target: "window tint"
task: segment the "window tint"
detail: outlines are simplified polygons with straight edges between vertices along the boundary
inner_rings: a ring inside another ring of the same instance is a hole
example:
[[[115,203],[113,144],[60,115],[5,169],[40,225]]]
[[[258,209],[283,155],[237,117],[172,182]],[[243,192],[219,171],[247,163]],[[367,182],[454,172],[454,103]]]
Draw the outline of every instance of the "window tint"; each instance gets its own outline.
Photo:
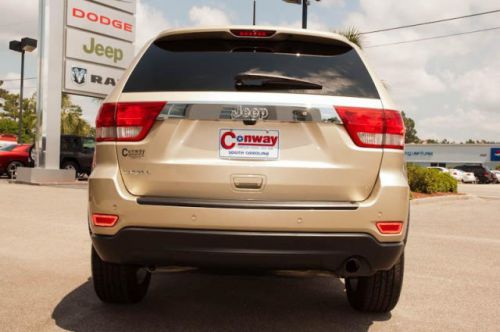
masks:
[[[61,137],[61,150],[66,151],[73,151],[73,152],[81,150],[80,149],[80,138],[78,137],[74,137],[68,136],[70,137]]]
[[[235,76],[244,73],[276,75],[294,78],[322,85],[322,89],[314,89],[302,87],[289,87],[263,91],[331,95],[372,98],[378,98],[378,94],[370,76],[355,50],[347,45],[333,45],[305,42],[281,41],[211,40],[184,40],[182,41],[158,41],[150,46],[132,73],[124,88],[124,92],[181,91],[236,91]]]

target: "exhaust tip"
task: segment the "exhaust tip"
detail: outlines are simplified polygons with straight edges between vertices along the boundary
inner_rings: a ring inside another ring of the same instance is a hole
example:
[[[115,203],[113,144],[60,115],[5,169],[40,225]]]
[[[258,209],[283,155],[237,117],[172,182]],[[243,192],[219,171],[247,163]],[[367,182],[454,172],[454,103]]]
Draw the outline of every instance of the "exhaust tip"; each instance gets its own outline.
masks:
[[[356,258],[351,258],[347,260],[345,264],[345,271],[349,273],[354,273],[358,272],[361,266],[361,262]]]

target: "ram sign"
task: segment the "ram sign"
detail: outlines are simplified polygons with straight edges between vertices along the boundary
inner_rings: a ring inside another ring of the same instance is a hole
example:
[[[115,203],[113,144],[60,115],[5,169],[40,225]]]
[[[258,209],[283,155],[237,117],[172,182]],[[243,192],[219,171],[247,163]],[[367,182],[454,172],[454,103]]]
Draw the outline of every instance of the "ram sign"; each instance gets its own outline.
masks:
[[[72,60],[66,60],[65,73],[65,89],[78,94],[82,94],[97,97],[109,94],[116,85],[118,81],[121,77],[124,71],[122,70],[94,64],[90,64],[85,62]]]

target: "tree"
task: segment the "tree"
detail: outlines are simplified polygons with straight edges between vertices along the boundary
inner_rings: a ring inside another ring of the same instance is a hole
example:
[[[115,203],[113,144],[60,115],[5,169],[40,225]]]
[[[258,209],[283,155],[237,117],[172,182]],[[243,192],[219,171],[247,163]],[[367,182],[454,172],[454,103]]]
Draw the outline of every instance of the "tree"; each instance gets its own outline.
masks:
[[[362,37],[360,32],[358,28],[351,26],[341,30],[333,31],[345,37],[351,42],[355,44],[359,47],[362,48]]]
[[[10,93],[6,90],[0,87],[0,96],[3,100],[1,105],[2,109],[0,112],[0,133],[17,135],[18,127],[19,105],[19,94]],[[23,98],[23,116],[22,121],[23,125],[22,140],[24,142],[33,142],[35,134],[36,112],[36,105],[35,94],[29,98]],[[4,83],[0,80],[0,86]]]
[[[95,135],[95,131],[90,125],[83,117],[83,113],[81,107],[77,105],[73,104],[68,94],[63,93],[61,102],[62,106],[61,117],[61,134],[70,135],[86,136],[90,136]]]
[[[405,143],[420,143],[421,141],[417,135],[417,132],[415,128],[415,121],[411,118],[406,116],[405,112],[402,112],[401,116],[402,115],[404,123],[406,129],[405,138]]]
[[[82,110],[80,106],[73,104],[69,95],[63,93],[61,99],[62,106],[61,117],[61,134],[70,134],[84,136],[95,136],[95,129],[91,127],[89,123],[82,118]],[[15,94],[11,93],[1,87],[4,82],[0,81],[0,98],[2,99],[0,105],[0,134],[12,134],[17,136],[19,108],[19,94]],[[36,93],[29,98],[23,98],[23,128],[22,139],[24,143],[33,142],[36,134]]]

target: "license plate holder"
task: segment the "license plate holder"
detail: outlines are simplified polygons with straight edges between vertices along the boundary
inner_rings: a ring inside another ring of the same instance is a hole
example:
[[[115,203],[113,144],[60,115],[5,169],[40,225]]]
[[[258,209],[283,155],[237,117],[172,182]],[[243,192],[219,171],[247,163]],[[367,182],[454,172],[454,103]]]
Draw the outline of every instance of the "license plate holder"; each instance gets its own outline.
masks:
[[[219,130],[219,158],[224,159],[266,160],[278,160],[280,153],[280,136],[279,130],[253,129],[235,129],[225,128]]]

